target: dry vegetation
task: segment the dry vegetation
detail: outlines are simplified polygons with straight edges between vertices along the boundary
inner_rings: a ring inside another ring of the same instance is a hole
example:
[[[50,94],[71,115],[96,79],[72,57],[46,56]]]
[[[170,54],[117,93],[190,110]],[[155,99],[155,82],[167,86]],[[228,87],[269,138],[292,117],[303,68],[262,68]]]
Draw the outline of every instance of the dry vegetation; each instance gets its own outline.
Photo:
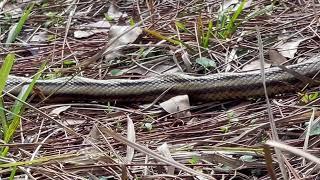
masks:
[[[297,155],[295,147],[315,156],[319,156],[319,118],[317,88],[310,88],[271,98],[269,108],[264,98],[257,98],[209,103],[193,102],[185,111],[169,113],[157,102],[148,108],[140,102],[127,104],[111,102],[92,101],[76,102],[69,101],[57,102],[48,102],[30,101],[22,115],[21,123],[10,143],[2,142],[2,147],[9,146],[9,153],[1,158],[0,170],[2,178],[57,179],[208,179],[269,179],[282,177],[287,173],[289,179],[319,179],[318,159],[309,160],[307,154]],[[52,78],[74,74],[96,79],[121,78],[141,78],[167,72],[182,72],[190,74],[208,74],[226,72],[238,72],[254,68],[259,60],[259,49],[256,28],[260,29],[266,62],[277,62],[272,53],[291,64],[319,56],[319,37],[318,33],[320,5],[318,1],[269,1],[265,0],[253,1],[241,7],[231,8],[224,12],[218,9],[224,4],[220,1],[160,1],[154,0],[142,1],[54,1],[48,0],[35,3],[27,20],[14,42],[5,43],[13,24],[19,21],[22,11],[29,7],[31,3],[7,2],[0,12],[0,52],[1,62],[8,53],[15,53],[16,59],[11,74],[29,76],[35,74],[43,63],[48,62],[41,78]],[[136,25],[141,28],[142,32],[133,43],[122,44],[120,55],[114,58],[105,58],[109,55],[98,53],[106,48],[111,39],[109,29],[119,25],[131,26]],[[271,141],[266,145],[267,140],[276,139],[271,135],[276,132],[281,142],[293,147],[288,148],[281,145],[282,150],[277,157],[274,149],[275,143]],[[271,130],[268,109],[272,111],[276,129]],[[92,23],[104,21],[110,23],[109,27],[94,27]],[[13,98],[5,97],[5,105],[8,110],[13,103]],[[80,30],[92,34],[81,38],[75,37]],[[280,172],[281,166],[287,171]],[[175,102],[180,106],[189,106]],[[314,124],[311,128],[308,124]]]

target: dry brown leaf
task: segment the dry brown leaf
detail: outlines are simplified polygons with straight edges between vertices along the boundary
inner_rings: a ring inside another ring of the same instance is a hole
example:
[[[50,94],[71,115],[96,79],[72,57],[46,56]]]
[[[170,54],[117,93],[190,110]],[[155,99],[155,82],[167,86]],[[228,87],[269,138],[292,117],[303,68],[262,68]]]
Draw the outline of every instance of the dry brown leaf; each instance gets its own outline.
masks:
[[[30,41],[31,42],[39,42],[37,43],[41,42],[45,42],[48,41],[48,33],[44,31],[43,32],[39,32],[37,33],[33,36],[32,37]]]
[[[242,71],[250,71],[254,70],[261,69],[261,65],[259,60],[254,60],[256,61],[252,61],[251,63],[245,65],[242,69]],[[267,68],[268,68],[272,65],[268,63],[264,63],[264,67]]]
[[[109,30],[110,26],[111,26],[109,22],[102,20],[100,21],[88,24],[81,25],[79,28],[95,28],[97,29],[87,30],[76,30],[74,33],[74,37],[77,38],[83,38],[91,36],[98,33],[105,33],[109,32]]]
[[[110,53],[109,53],[105,56],[105,60],[108,61],[120,56],[123,53],[121,53],[119,48],[120,48],[125,45],[127,45],[134,42],[142,32],[142,29],[138,27],[136,27],[132,29],[131,28],[131,26],[112,26],[110,29],[109,35],[109,39],[110,39],[108,43],[111,44],[106,50],[105,52],[113,51]],[[130,28],[131,30],[128,32],[124,34],[123,33],[129,30]],[[118,36],[123,35],[120,37]]]
[[[277,65],[285,63],[287,60],[285,57],[278,52],[274,50],[272,50],[272,49],[268,51],[269,57],[270,60],[272,64],[276,64]]]
[[[174,160],[172,157],[167,143],[163,143],[161,146],[157,147],[157,149],[160,153],[160,154],[168,159],[175,161]],[[167,174],[174,175],[175,167],[171,166],[168,166],[167,169]]]
[[[67,110],[72,106],[69,105],[67,106],[62,106],[54,109],[48,114],[51,116],[57,117],[58,116],[63,112]]]
[[[135,131],[134,124],[131,118],[127,115],[127,139],[131,142],[135,143],[136,141],[136,135]],[[133,148],[129,146],[127,146],[127,151],[126,158],[129,163],[131,163],[133,159],[134,155],[134,148]]]
[[[276,46],[276,47],[280,54],[284,56],[285,57],[292,59],[297,51],[298,47],[301,42],[305,40],[305,38],[298,38],[294,39],[294,40],[283,43],[280,44]]]
[[[120,12],[119,8],[113,4],[111,4],[109,8],[107,13],[108,17],[109,18],[115,20],[117,20],[121,17],[127,17],[127,14],[125,13]]]
[[[98,130],[96,125],[93,125],[92,128],[89,133],[87,137],[89,139],[91,140],[89,141],[98,142],[99,140],[100,134],[99,130]],[[83,143],[85,144],[88,143],[86,139],[85,139]]]
[[[181,115],[186,116],[191,115],[190,111],[184,111],[186,110],[190,109],[190,104],[188,95],[179,95],[181,96],[176,96],[164,102],[160,103],[160,105],[166,112],[171,113],[175,113],[179,112],[177,115]],[[184,112],[181,112],[179,111],[183,111]]]
[[[192,68],[191,65],[192,65],[191,61],[189,57],[189,55],[187,51],[183,50],[183,52],[181,56],[182,59],[186,67],[187,71],[188,72],[192,72]]]

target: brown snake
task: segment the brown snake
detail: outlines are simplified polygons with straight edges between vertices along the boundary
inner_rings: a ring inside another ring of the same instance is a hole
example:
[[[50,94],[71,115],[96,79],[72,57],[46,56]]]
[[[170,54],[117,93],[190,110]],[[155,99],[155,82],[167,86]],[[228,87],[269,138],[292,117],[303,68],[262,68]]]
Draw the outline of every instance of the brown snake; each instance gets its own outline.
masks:
[[[230,99],[235,99],[249,97],[255,97],[264,95],[260,70],[240,73],[221,73],[210,75],[196,77],[183,74],[167,74],[136,80],[115,79],[105,80],[97,80],[80,77],[67,77],[50,80],[38,80],[36,86],[44,95],[48,95],[54,92],[54,96],[62,96],[74,99],[80,98],[84,100],[93,98],[98,101],[107,101],[111,100],[124,101],[152,101],[165,91],[169,89],[165,96],[166,98],[178,95],[187,94],[192,100],[209,101],[216,101]],[[293,75],[277,67],[272,67],[265,70],[266,81],[268,93],[272,95],[292,91],[296,91],[305,86],[306,84],[299,80]],[[320,60],[315,60],[287,66],[287,68],[292,70],[304,76],[312,77],[320,71]],[[5,90],[17,95],[21,90],[22,86],[30,83],[32,79],[10,75],[7,81]]]

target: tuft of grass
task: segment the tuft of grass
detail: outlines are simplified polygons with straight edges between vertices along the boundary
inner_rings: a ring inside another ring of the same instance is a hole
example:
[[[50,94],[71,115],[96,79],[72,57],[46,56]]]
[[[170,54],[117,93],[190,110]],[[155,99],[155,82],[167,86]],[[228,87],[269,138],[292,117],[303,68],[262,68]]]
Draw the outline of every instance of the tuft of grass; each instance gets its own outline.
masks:
[[[217,32],[216,32],[219,36],[217,37],[221,37],[223,39],[225,39],[231,37],[232,35],[236,30],[238,26],[241,22],[237,24],[236,23],[241,13],[243,12],[244,6],[247,1],[248,0],[243,0],[239,5],[235,12],[234,12],[232,16],[229,16],[231,10],[230,9],[226,12],[219,14],[218,21],[216,25],[217,29]]]
[[[35,3],[31,3],[26,9],[21,17],[18,22],[13,26],[9,32],[8,36],[6,40],[6,47],[9,47],[11,43],[15,41],[17,37],[20,33],[25,23],[29,17],[30,14],[33,8]]]
[[[205,36],[202,36],[202,45],[204,48],[208,48],[209,46],[209,40],[213,32],[213,23],[211,19],[208,24],[208,28],[207,32]]]
[[[236,31],[237,25],[236,26],[235,22],[238,18],[239,16],[242,12],[244,8],[244,6],[247,1],[248,0],[243,0],[240,4],[236,11],[235,12],[230,20],[230,21],[227,26],[225,31],[224,32],[224,37],[228,38],[229,37]]]
[[[0,80],[1,78],[0,85],[0,115],[2,127],[2,130],[4,134],[7,132],[8,124],[5,112],[3,109],[4,109],[4,104],[3,100],[2,93],[5,87],[7,79],[12,68],[13,64],[15,60],[15,55],[13,54],[8,54],[5,58],[5,59],[2,66],[0,70]]]
[[[25,103],[27,99],[31,93],[34,86],[36,82],[40,77],[41,76],[41,72],[44,70],[45,66],[46,63],[43,63],[39,70],[29,85],[23,87],[22,90],[17,98],[17,99],[11,109],[12,119],[8,119],[6,122],[7,126],[7,128],[4,134],[4,140],[2,140],[6,143],[9,143],[13,136],[17,128],[19,127],[21,119],[21,115],[22,115],[25,109]],[[9,148],[10,147],[4,147],[6,148],[2,149],[1,156],[6,156],[8,152]],[[3,105],[0,109],[4,110],[4,109]],[[4,73],[1,70],[0,74]],[[10,72],[5,71],[8,73]]]
[[[0,79],[3,81],[0,81],[0,115],[2,127],[2,131],[4,136],[7,134],[8,128],[8,124],[9,124],[7,120],[6,114],[4,110],[4,103],[2,93],[4,89],[10,72],[12,68],[13,64],[15,60],[15,55],[13,54],[8,54],[5,58],[5,59],[1,68],[0,69]],[[14,179],[14,178],[16,171],[17,168],[13,166],[9,179]]]
[[[213,29],[213,21],[209,19],[207,30],[205,33],[204,28],[204,27],[201,16],[199,16],[197,21],[198,21],[197,25],[198,25],[197,29],[198,33],[198,37],[201,41],[200,40],[200,45],[204,48],[209,48],[209,41],[212,36],[214,35],[213,31],[217,32],[215,34],[215,35],[220,38],[225,39],[231,37],[232,35],[236,30],[238,26],[241,22],[237,24],[236,23],[236,22],[243,11],[245,5],[247,1],[248,0],[243,0],[239,5],[235,12],[234,12],[232,16],[228,15],[231,14],[231,8],[219,14],[215,29]],[[176,26],[180,27],[178,28],[180,29],[184,29],[182,25],[176,22]]]

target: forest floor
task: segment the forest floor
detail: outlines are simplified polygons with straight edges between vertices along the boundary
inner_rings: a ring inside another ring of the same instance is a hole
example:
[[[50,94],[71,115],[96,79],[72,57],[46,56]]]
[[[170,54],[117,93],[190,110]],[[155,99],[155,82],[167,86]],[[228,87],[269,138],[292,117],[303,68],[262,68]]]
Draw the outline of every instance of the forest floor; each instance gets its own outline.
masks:
[[[1,94],[0,115],[2,125],[0,169],[2,179],[186,179],[319,179],[320,146],[319,101],[318,87],[309,87],[270,97],[267,102],[265,96],[221,101],[198,102],[188,98],[187,94],[168,99],[161,99],[151,104],[140,102],[124,103],[99,99],[92,101],[83,96],[81,101],[64,100],[57,102],[52,98],[36,100],[27,99],[18,110],[14,110],[17,106],[17,99],[5,93]],[[251,70],[260,71],[261,63],[267,68],[281,64],[294,64],[319,57],[320,37],[318,33],[320,5],[319,1],[273,1],[267,0],[251,1],[179,0],[101,1],[82,0],[54,1],[9,1],[0,1],[0,49],[1,65],[5,60],[15,59],[10,74],[32,78],[41,69],[40,79],[51,79],[73,75],[96,79],[138,79],[166,73],[183,73],[193,75],[205,75],[219,73],[238,73]],[[42,90],[37,90],[35,85],[34,94],[40,96]]]

